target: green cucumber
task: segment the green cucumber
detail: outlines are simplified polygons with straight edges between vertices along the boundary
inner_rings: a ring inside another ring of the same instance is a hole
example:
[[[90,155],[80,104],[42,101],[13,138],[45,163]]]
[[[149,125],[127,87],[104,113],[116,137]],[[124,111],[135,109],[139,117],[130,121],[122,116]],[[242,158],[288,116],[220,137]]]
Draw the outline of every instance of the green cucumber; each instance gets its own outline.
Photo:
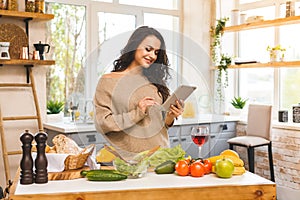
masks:
[[[97,169],[93,170],[82,170],[80,173],[81,176],[84,177],[90,172],[96,172],[109,173],[113,173],[118,172],[116,170],[108,169]]]
[[[156,174],[170,174],[174,173],[175,169],[175,167],[176,163],[170,160],[167,161],[157,166],[154,171],[155,171]]]
[[[114,170],[92,170],[88,172],[87,171],[86,178],[90,181],[118,181],[122,180],[127,179],[127,176],[123,174],[119,173],[118,173]]]

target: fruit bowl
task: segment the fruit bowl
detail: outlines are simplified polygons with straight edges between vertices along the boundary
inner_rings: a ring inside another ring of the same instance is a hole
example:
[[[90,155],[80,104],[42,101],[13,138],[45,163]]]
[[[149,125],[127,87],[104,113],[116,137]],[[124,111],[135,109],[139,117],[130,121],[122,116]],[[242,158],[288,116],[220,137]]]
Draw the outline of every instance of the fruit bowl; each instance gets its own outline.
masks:
[[[118,157],[113,161],[113,165],[116,170],[121,173],[127,175],[128,178],[132,178],[132,179],[136,178],[140,178],[145,176],[147,172],[149,164],[148,159],[144,159],[137,163],[136,162],[124,161]]]

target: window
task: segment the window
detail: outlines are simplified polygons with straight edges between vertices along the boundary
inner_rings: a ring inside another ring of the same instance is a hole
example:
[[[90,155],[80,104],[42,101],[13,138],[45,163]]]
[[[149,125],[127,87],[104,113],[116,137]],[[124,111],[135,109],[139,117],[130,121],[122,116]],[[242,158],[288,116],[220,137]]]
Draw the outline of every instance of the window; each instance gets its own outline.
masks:
[[[299,77],[300,75],[300,67],[298,68],[282,68],[280,71],[280,109],[285,110],[291,110],[292,106],[296,104],[300,103],[300,95],[299,91],[300,81]]]
[[[293,105],[300,103],[299,84],[300,66],[295,68],[281,68],[280,71],[280,109],[289,110],[291,109]],[[285,60],[300,60],[300,50],[298,46],[294,44],[300,44],[300,37],[299,39],[300,25],[296,23],[295,25],[283,26],[280,29],[280,44],[282,44],[282,47],[286,49],[285,54]]]
[[[53,13],[55,17],[49,24],[48,29],[50,34],[47,39],[52,49],[53,55],[50,55],[56,62],[55,66],[50,68],[47,77],[47,99],[67,101],[71,98],[71,94],[78,93],[83,93],[84,89],[84,71],[85,69],[83,64],[86,56],[86,22],[85,18],[86,14],[86,6],[71,5],[58,3],[49,3],[46,8],[48,13]]]
[[[142,6],[155,8],[170,9],[178,9],[178,1],[176,0],[142,0],[119,0],[120,5],[121,4],[124,4]]]
[[[145,13],[144,16],[144,22],[149,26],[159,29],[165,40],[167,48],[167,52],[170,63],[172,68],[176,71],[177,71],[178,61],[178,57],[177,57],[179,49],[178,44],[178,38],[176,34],[177,33],[179,32],[179,18],[174,16],[158,14],[149,13]]]
[[[300,72],[300,67],[288,67],[286,68],[260,68],[248,69],[244,68],[237,70],[238,74],[236,83],[234,95],[237,96],[241,96],[250,100],[248,103],[254,103],[272,104],[275,109],[280,109],[289,110],[291,113],[292,106],[299,103],[300,96],[297,91],[297,86],[300,84],[298,79]],[[288,25],[277,27],[263,28],[251,30],[241,31],[237,33],[238,41],[238,47],[236,50],[238,57],[254,60],[265,63],[270,61],[268,52],[266,49],[268,45],[272,47],[279,44],[286,49],[284,57],[285,61],[300,60],[300,51],[297,45],[300,41],[298,34],[300,30],[300,24],[296,24],[294,25]],[[285,2],[280,0],[270,1],[240,0],[239,9],[248,16],[263,16],[265,20],[268,20],[285,17],[286,15],[286,7]],[[295,5],[296,11],[296,15],[299,15],[299,0]],[[232,45],[226,43],[225,49],[230,49]]]
[[[274,69],[265,68],[263,69],[241,69],[242,73],[240,75],[239,92],[240,96],[244,98],[248,98],[250,103],[256,103],[273,104],[274,83],[273,70]]]
[[[133,15],[122,14],[110,13],[98,12],[99,32],[98,36],[98,40],[99,44],[97,48],[99,57],[98,55],[97,74],[97,78],[103,74],[112,70],[113,68],[113,62],[116,57],[124,46],[127,39],[128,32],[134,30],[136,26],[136,17]],[[118,37],[121,37],[123,41],[119,41]],[[119,42],[113,42],[117,40]],[[127,35],[123,37],[122,35]],[[94,87],[96,86],[94,83]]]
[[[48,0],[46,5],[49,13],[55,13],[55,19],[49,22],[48,32],[52,34],[48,36],[48,40],[54,48],[52,59],[56,60],[56,64],[48,73],[47,90],[49,94],[47,96],[48,100],[53,98],[67,101],[67,110],[71,100],[73,105],[81,104],[85,101],[93,97],[96,86],[99,76],[104,73],[111,70],[112,64],[126,43],[132,31],[137,27],[141,25],[147,25],[168,30],[171,32],[179,32],[180,16],[179,5],[178,0],[152,1],[139,0],[131,1],[121,0],[117,1],[111,0],[88,0],[84,1],[72,0]],[[179,38],[172,35],[168,40],[170,41],[168,48],[176,49]],[[175,70],[178,66],[178,59],[169,52],[170,56],[170,60]],[[114,42],[113,46],[106,48],[108,44],[110,45]],[[106,57],[107,53],[111,53],[110,57]],[[110,52],[106,52],[107,48]]]

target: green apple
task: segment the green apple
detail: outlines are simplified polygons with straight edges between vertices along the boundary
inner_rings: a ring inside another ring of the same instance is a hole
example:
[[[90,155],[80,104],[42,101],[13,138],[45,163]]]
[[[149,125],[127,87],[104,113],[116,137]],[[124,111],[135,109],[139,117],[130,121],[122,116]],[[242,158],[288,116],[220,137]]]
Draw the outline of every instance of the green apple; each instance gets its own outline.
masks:
[[[218,160],[217,159],[215,166],[216,173],[218,177],[224,178],[228,178],[232,177],[232,176],[234,169],[234,165],[232,161],[233,160],[231,160],[227,158],[223,158]]]

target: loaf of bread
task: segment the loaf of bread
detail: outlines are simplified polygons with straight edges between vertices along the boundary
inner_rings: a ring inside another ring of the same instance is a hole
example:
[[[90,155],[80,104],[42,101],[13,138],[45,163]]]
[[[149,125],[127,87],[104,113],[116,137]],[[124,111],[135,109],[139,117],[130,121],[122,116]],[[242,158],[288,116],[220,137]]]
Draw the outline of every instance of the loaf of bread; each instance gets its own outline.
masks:
[[[68,137],[62,134],[57,134],[52,140],[53,143],[55,147],[56,153],[67,154],[71,154],[75,155],[80,153],[82,150],[83,149],[79,147],[75,141]]]

